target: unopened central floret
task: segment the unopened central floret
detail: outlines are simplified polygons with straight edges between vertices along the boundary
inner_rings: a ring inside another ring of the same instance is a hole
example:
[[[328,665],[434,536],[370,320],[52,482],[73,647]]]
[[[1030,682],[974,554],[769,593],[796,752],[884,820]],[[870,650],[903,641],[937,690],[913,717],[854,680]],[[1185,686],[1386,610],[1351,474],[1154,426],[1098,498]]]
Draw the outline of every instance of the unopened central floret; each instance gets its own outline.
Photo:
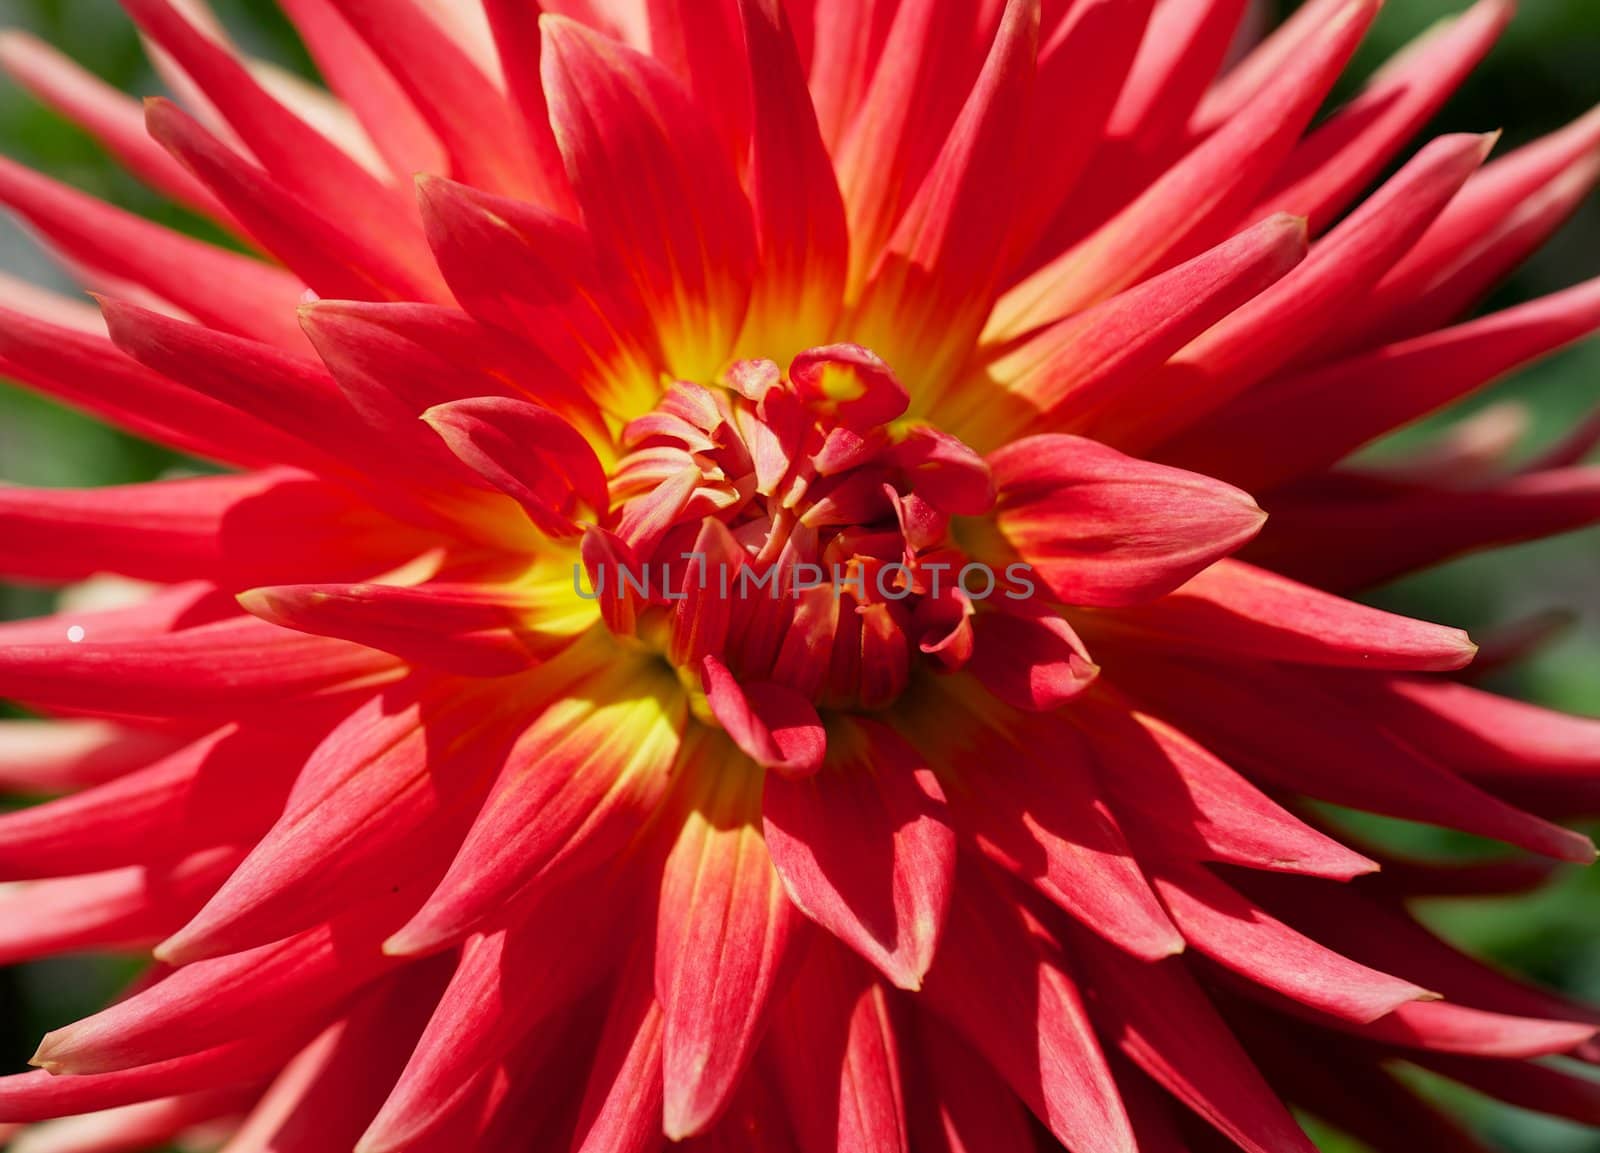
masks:
[[[888,366],[863,347],[839,345],[802,352],[786,369],[766,360],[738,362],[713,386],[684,382],[673,384],[655,409],[623,430],[624,456],[611,478],[614,531],[591,530],[583,546],[589,577],[614,627],[661,640],[675,664],[697,672],[711,656],[741,680],[781,684],[822,705],[871,708],[887,705],[905,689],[916,654],[959,668],[971,655],[973,600],[1000,594],[1009,577],[970,563],[950,539],[951,518],[985,514],[995,501],[987,463],[960,441],[926,425],[903,422],[909,394]]]

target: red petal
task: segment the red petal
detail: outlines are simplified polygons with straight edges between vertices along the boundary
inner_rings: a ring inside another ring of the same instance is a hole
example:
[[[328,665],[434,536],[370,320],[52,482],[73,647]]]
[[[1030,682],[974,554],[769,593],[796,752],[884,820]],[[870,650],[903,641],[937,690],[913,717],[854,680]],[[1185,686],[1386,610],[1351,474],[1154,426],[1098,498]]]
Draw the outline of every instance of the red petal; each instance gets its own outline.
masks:
[[[209,1124],[227,1123],[252,1106],[259,1095],[258,1085],[239,1089],[201,1092],[138,1103],[103,1112],[54,1121],[30,1129],[18,1146],[39,1153],[118,1153],[123,1150],[164,1147]]]
[[[1455,1003],[1451,1009],[1473,1006],[1515,1018],[1533,1019],[1536,1026],[1579,1022],[1592,1027],[1600,1018],[1594,1009],[1524,982],[1440,940],[1395,903],[1361,894],[1355,887],[1253,874],[1234,874],[1237,885],[1279,917],[1346,955],[1381,970],[1433,987]],[[1442,1006],[1429,1005],[1412,1008],[1431,1010]]]
[[[1372,180],[1404,145],[1420,131],[1483,58],[1511,18],[1515,6],[1508,0],[1485,0],[1460,17],[1435,28],[1387,62],[1361,94],[1320,125],[1299,144],[1262,197],[1260,211],[1287,211],[1310,218],[1312,233],[1321,233]]]
[[[13,577],[56,582],[86,579],[98,572],[110,572],[146,580],[179,581],[217,573],[223,566],[220,536],[222,522],[234,508],[283,480],[283,474],[256,473],[243,475],[198,478],[83,490],[0,486],[0,570]]]
[[[1092,775],[1087,753],[1080,736],[1064,726],[1030,725],[1020,731],[1015,744],[992,732],[954,762],[955,817],[987,857],[1033,886],[1080,922],[1135,956],[1150,961],[1181,952],[1184,942],[1160,905]]]
[[[756,354],[782,361],[812,342],[806,334],[831,332],[842,304],[848,267],[849,242],[843,204],[831,161],[820,135],[804,71],[794,46],[786,5],[778,0],[738,0],[749,60],[749,83],[755,104],[750,183],[762,275],[757,279],[741,345]]]
[[[656,991],[665,1015],[662,1065],[665,1089],[664,1132],[672,1141],[704,1132],[728,1106],[764,1029],[787,956],[804,921],[784,893],[758,828],[761,777],[718,738],[707,737],[690,771],[703,790],[695,811],[689,813],[665,866],[657,930]]]
[[[1259,492],[1296,478],[1320,472],[1376,438],[1446,406],[1600,328],[1600,284],[1598,280],[1451,329],[1447,329],[1258,387],[1162,451],[1163,459],[1215,475]],[[1293,451],[1287,450],[1271,430],[1295,427]]]
[[[424,245],[414,244],[398,250],[380,238],[347,231],[240,155],[182,110],[163,98],[151,98],[145,106],[149,133],[188,167],[225,204],[251,236],[293,270],[319,295],[363,299],[403,298],[429,300],[446,299],[444,287]]]
[[[964,871],[952,904],[950,930],[923,993],[931,1007],[950,1021],[1064,1144],[1080,1153],[1132,1153],[1135,1145],[1127,1114],[1086,1010],[1083,995],[1047,942],[1031,931],[1016,907],[974,867]]]
[[[668,789],[685,719],[674,681],[657,667],[617,657],[608,644],[581,645],[543,669],[525,689],[544,710],[505,753],[488,795],[444,878],[415,917],[384,946],[396,955],[428,952],[458,940],[500,910],[550,884],[552,875],[560,877],[594,868],[634,844]]]
[[[1431,672],[1457,670],[1471,663],[1478,649],[1462,631],[1385,613],[1299,584],[1259,568],[1229,559],[1217,563],[1159,601],[1087,619],[1084,628],[1092,637],[1102,625],[1113,633],[1127,629],[1163,646],[1285,662],[1367,669],[1394,669]]]
[[[747,41],[743,34],[739,0],[644,0],[649,22],[649,56],[668,67],[682,82],[711,121],[728,155],[742,176],[751,151],[752,92],[746,65]]]
[[[99,720],[0,720],[0,782],[8,792],[27,794],[58,794],[93,787],[147,767],[185,747],[191,738],[183,732],[130,728]]]
[[[1351,0],[1305,51],[1279,72],[1274,84],[1236,118],[1147,187],[1135,201],[1083,241],[1009,291],[997,305],[984,336],[987,343],[1000,343],[1101,301],[1157,271],[1219,242],[1290,150],[1345,66],[1378,7],[1376,0]],[[1193,62],[1175,51],[1178,41],[1159,38],[1162,28],[1154,24],[1146,40],[1156,55],[1170,54],[1186,68]],[[1215,4],[1196,12],[1171,5],[1175,19],[1208,15],[1220,10]]]
[[[341,641],[303,636],[245,617],[136,641],[18,646],[0,651],[0,694],[38,706],[103,712],[115,715],[180,716],[220,712],[232,714],[243,705],[260,705],[389,672],[395,665],[393,657]]]
[[[916,426],[906,432],[904,438],[887,453],[887,458],[902,470],[914,496],[940,512],[958,516],[980,516],[991,510],[996,498],[996,489],[989,465],[967,445],[947,433],[929,426]]]
[[[701,112],[659,64],[561,18],[546,18],[543,69],[553,125],[589,229],[603,248],[619,255],[656,320],[670,373],[683,379],[711,379],[721,370],[743,323],[754,273],[755,247],[749,207],[723,149]]]
[[[1001,496],[996,521],[1003,536],[1059,600],[1078,605],[1126,605],[1164,596],[1213,563],[1241,546],[1259,532],[1266,516],[1245,492],[1195,474],[1136,460],[1097,443],[1076,437],[1052,435],[1026,438],[1001,449],[989,458]]]
[[[523,127],[494,82],[416,0],[334,0],[339,12],[378,57],[438,137],[451,159],[453,176],[492,191],[509,193],[549,204],[562,204],[559,168],[542,169]]]
[[[240,593],[239,604],[255,616],[298,631],[344,639],[395,654],[410,662],[468,676],[504,676],[521,672],[562,650],[596,618],[587,613],[571,611],[569,583],[559,579],[553,586],[513,588],[472,583],[433,583],[412,587],[365,584],[338,584],[271,586]]]
[[[805,1153],[834,1153],[841,1149],[864,1153],[909,1153],[900,1069],[901,1057],[891,1021],[889,996],[860,962],[835,943],[819,935],[774,1020],[767,1047],[794,1127],[797,1145]]]
[[[1138,839],[1141,847],[1260,870],[1307,874],[1345,881],[1377,870],[1377,864],[1305,824],[1184,733],[1164,721],[1137,711],[1120,700],[1106,707],[1089,697],[1078,704],[1073,720],[1088,732],[1101,786],[1123,820],[1151,830],[1151,837]]]
[[[404,1070],[357,1146],[364,1153],[394,1153],[421,1148],[460,1149],[486,1125],[485,1094],[504,1099],[513,1087],[504,1083],[497,1093],[490,1084],[509,1066],[513,1073],[538,1074],[539,1060],[514,1060],[523,1045],[561,1037],[555,1017],[605,978],[607,962],[634,921],[633,877],[617,872],[601,881],[607,900],[597,902],[588,883],[550,894],[508,928],[473,938],[464,948],[455,971]],[[507,1147],[486,1141],[486,1148]],[[559,938],[562,948],[549,947]]]
[[[1469,552],[1547,537],[1587,526],[1600,519],[1600,467],[1555,468],[1471,488],[1395,487],[1372,498],[1339,496],[1276,500],[1274,524],[1249,554],[1250,559],[1292,577],[1334,589],[1368,588]]]
[[[769,852],[791,898],[802,911],[867,958],[901,988],[918,989],[937,948],[953,881],[956,848],[939,784],[913,751],[886,726],[862,719],[852,732],[836,733],[834,756],[821,773],[801,781],[768,776],[762,808]]]
[[[912,1079],[906,1097],[914,1149],[922,1153],[969,1153],[1028,1149],[1033,1143],[1032,1129],[1023,1105],[989,1062],[973,1051],[931,1013],[918,1013],[906,1044],[906,1063],[922,1066],[920,1079]]]
[[[425,227],[441,269],[461,305],[486,324],[500,327],[543,352],[563,376],[579,381],[609,410],[629,417],[652,406],[659,397],[658,353],[652,324],[625,270],[603,261],[585,228],[528,204],[436,178],[423,178],[417,183]]]
[[[1096,991],[1097,1022],[1108,1037],[1149,1076],[1248,1153],[1314,1153],[1314,1148],[1285,1106],[1263,1080],[1181,959],[1135,965],[1085,930],[1076,929],[1071,934],[1072,958],[1082,965],[1086,983]]]
[[[96,77],[53,48],[23,31],[9,30],[0,37],[0,63],[20,86],[98,139],[120,164],[157,190],[202,215],[226,222],[227,212],[204,186],[147,135],[141,103]]]
[[[1023,152],[1029,167],[1029,180],[1018,191],[1019,202],[1011,230],[1010,244],[1013,255],[1025,254],[1039,239],[1103,143],[1109,121],[1140,44],[1153,0],[1089,0],[1068,5],[1064,14],[1057,8],[1058,26],[1050,28],[1051,6],[1046,4],[1044,36],[1039,51],[1034,107],[1042,111],[1071,107],[1072,115],[1064,119],[1047,113],[1031,117]]]
[[[521,504],[531,520],[549,535],[577,536],[575,501],[581,501],[595,517],[605,517],[611,508],[605,472],[589,443],[573,426],[545,406],[512,398],[484,397],[433,406],[421,418],[441,436],[453,453],[478,474]]]
[[[1026,711],[1051,712],[1089,688],[1100,672],[1069,624],[1048,610],[1031,616],[1003,611],[980,613],[973,620],[975,648],[969,668],[988,691],[1007,704]]]
[[[810,700],[784,685],[762,682],[741,685],[715,656],[706,656],[702,665],[708,704],[715,717],[742,751],[762,767],[784,776],[803,777],[816,773],[826,752],[826,736],[817,713]]]
[[[1363,1025],[1414,1001],[1436,999],[1437,994],[1349,959],[1303,935],[1274,918],[1200,866],[1163,865],[1155,872],[1154,885],[1184,936],[1195,950],[1255,983],[1330,1015]]]
[[[319,472],[338,472],[341,461],[368,456],[359,449],[366,436],[321,364],[314,359],[290,354],[253,340],[235,337],[115,300],[101,298],[100,303],[110,337],[120,350],[154,372],[257,420],[297,441],[285,463],[300,464]]]
[[[850,326],[852,338],[875,349],[921,384],[926,395],[937,395],[961,367],[990,310],[1007,258],[1026,126],[1030,121],[1040,21],[1040,0],[1009,0],[984,68],[929,173],[879,254]]]
[[[855,18],[870,40],[883,43],[872,74],[858,101],[842,111],[853,122],[834,144],[833,153],[846,205],[851,243],[851,296],[858,295],[875,263],[884,251],[907,204],[915,194],[967,92],[964,68],[955,58],[966,40],[943,0],[912,0],[898,5],[892,13],[863,13]]]
[[[245,861],[196,916],[156,950],[163,960],[175,964],[237,952],[289,936],[368,901],[373,891],[406,889],[414,902],[431,877],[419,882],[417,870],[442,861],[485,789],[507,741],[508,718],[487,710],[484,699],[452,680],[418,677],[372,698],[326,737],[300,770],[281,817],[254,845]]]
[[[849,124],[860,110],[899,6],[892,0],[814,0],[810,86],[821,133],[831,152],[836,150]],[[797,10],[789,16],[796,24],[796,32],[807,5],[786,5]]]
[[[274,182],[327,218],[339,220],[342,228],[367,245],[400,261],[418,263],[427,255],[404,190],[382,182],[333,142],[269,93],[233,51],[190,18],[171,0],[129,0],[124,6],[145,34],[179,66]],[[345,211],[350,204],[362,204],[363,211],[353,214]]]
[[[335,0],[283,0],[283,7],[330,90],[350,109],[397,180],[409,180],[414,173],[443,171],[447,162],[441,143],[378,58],[339,12]]]
[[[248,843],[267,829],[283,803],[304,756],[318,742],[315,726],[225,726],[180,749],[109,781],[58,800],[0,816],[0,877],[10,880],[93,872],[153,861],[216,845]]]
[[[212,460],[250,467],[295,460],[306,451],[296,440],[207,395],[199,394],[133,362],[100,333],[81,331],[8,309],[0,309],[0,362],[8,378],[139,436]]]
[[[789,367],[789,378],[804,399],[822,408],[846,428],[864,432],[901,416],[910,404],[909,393],[892,368],[869,349],[856,344],[838,344],[808,349],[795,357]]]
[[[180,1093],[220,1087],[258,1085],[282,1067],[308,1039],[315,1025],[288,1032],[251,1033],[246,1040],[233,1040],[199,1053],[116,1072],[97,1075],[56,1076],[41,1069],[0,1078],[0,1117],[7,1122],[29,1122],[100,1111]]]
[[[682,598],[673,606],[671,658],[676,665],[694,667],[706,656],[720,656],[728,643],[730,627],[738,610],[735,581],[741,577],[749,556],[725,524],[712,516],[703,520],[689,556],[680,559],[685,561],[683,582],[679,594]],[[617,580],[621,574],[613,572],[612,579]]]
[[[147,988],[101,1012],[46,1035],[33,1062],[52,1072],[78,1074],[105,1073],[173,1060],[264,1031],[314,1029],[325,1023],[335,1006],[371,980],[394,969],[399,962],[384,957],[377,947],[385,929],[416,895],[408,893],[395,897],[386,892],[341,920],[263,948],[182,967]]]
[[[7,965],[79,951],[143,951],[194,913],[239,862],[241,851],[226,846],[182,857],[180,853],[166,854],[160,863],[6,886],[0,893],[0,962]]]
[[[1050,327],[988,365],[984,375],[1025,402],[1025,409],[1012,422],[1019,434],[1041,413],[1063,422],[1085,420],[1109,399],[1140,389],[1148,375],[1194,339],[1279,279],[1303,259],[1307,250],[1304,222],[1292,217],[1274,216],[1191,260]],[[996,428],[995,398],[987,389],[975,387],[952,395],[941,412],[963,406],[972,408],[970,421],[986,430]]]
[[[0,201],[27,220],[63,257],[100,275],[145,287],[210,327],[292,349],[304,349],[304,340],[294,321],[294,311],[305,289],[298,279],[282,269],[163,228],[5,160],[0,160]]]
[[[624,968],[599,1036],[598,1047],[580,1110],[571,1153],[660,1153],[663,1098],[661,1069],[663,1012],[656,1000],[652,970],[652,942],[642,936],[635,944],[632,961]]]
[[[1108,411],[1094,425],[1096,434],[1136,451],[1182,433],[1188,426],[1296,359],[1314,351],[1345,306],[1360,300],[1416,242],[1484,159],[1497,137],[1465,135],[1438,137],[1318,244],[1303,263],[1181,352],[1120,411]]]
[[[1596,852],[1588,838],[1521,811],[1454,774],[1423,751],[1410,749],[1370,723],[1370,719],[1289,666],[1232,664],[1213,667],[1188,662],[1170,664],[1151,655],[1133,668],[1125,662],[1126,675],[1143,696],[1154,701],[1235,762],[1272,786],[1370,812],[1434,824],[1498,840],[1562,860],[1590,864]]]
[[[1473,176],[1418,242],[1362,301],[1338,318],[1327,347],[1347,352],[1423,334],[1459,318],[1556,231],[1582,203],[1600,179],[1600,113],[1597,109],[1562,130],[1491,162]]]
[[[400,1073],[438,999],[449,968],[436,962],[409,966],[361,995],[349,1012],[294,1058],[229,1141],[230,1153],[273,1153],[292,1148],[300,1153],[332,1153],[353,1148]]]
[[[536,199],[564,217],[576,219],[578,210],[551,124],[540,67],[542,44],[539,8],[516,0],[485,0],[484,7],[492,30],[508,92],[530,150],[531,164],[537,176]],[[477,146],[482,134],[482,126],[474,122],[467,131],[466,145]],[[437,109],[435,116],[459,114],[459,107]],[[559,11],[561,5],[550,5],[548,10]]]

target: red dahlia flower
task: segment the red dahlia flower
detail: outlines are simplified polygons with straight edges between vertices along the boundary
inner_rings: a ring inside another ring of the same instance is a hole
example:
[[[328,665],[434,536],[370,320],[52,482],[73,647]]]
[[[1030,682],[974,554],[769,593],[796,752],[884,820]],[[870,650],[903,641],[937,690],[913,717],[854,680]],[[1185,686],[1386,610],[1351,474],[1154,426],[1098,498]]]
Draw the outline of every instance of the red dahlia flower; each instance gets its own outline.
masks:
[[[1538,1110],[1600,1123],[1600,1088],[1557,1062],[1600,1060],[1596,1012],[1516,981],[1451,948],[1409,916],[1407,898],[1530,886],[1538,867],[1422,865],[1340,842],[1308,798],[1464,831],[1560,861],[1590,862],[1591,842],[1551,821],[1600,810],[1600,725],[1494,697],[1453,676],[1476,652],[1463,633],[1361,607],[1339,594],[1465,551],[1561,531],[1600,517],[1592,428],[1520,471],[1464,436],[1402,471],[1341,466],[1351,450],[1600,325],[1600,282],[1474,321],[1456,319],[1554,230],[1600,175],[1600,118],[1486,164],[1493,137],[1436,138],[1361,199],[1502,29],[1509,5],[1486,0],[1405,53],[1333,116],[1307,129],[1374,15],[1378,0],[1318,0],[1226,71],[1241,0],[546,0],[283,0],[336,98],[241,57],[193,2],[124,0],[182,101],[133,105],[32,40],[9,39],[4,63],[155,186],[240,238],[248,253],[191,240],[7,163],[0,194],[99,295],[101,313],[12,284],[0,324],[0,366],[11,378],[230,471],[92,492],[0,488],[0,566],[14,579],[68,583],[108,571],[152,586],[119,606],[4,625],[0,691],[45,716],[0,728],[7,786],[65,796],[0,818],[1,957],[154,945],[149,974],[114,1006],[45,1037],[31,1072],[0,1080],[0,1115],[33,1153],[145,1148],[217,1122],[229,1153],[744,1150],[832,1153],[1310,1149],[1292,1105],[1393,1152],[1478,1147],[1392,1074],[1404,1062]]]

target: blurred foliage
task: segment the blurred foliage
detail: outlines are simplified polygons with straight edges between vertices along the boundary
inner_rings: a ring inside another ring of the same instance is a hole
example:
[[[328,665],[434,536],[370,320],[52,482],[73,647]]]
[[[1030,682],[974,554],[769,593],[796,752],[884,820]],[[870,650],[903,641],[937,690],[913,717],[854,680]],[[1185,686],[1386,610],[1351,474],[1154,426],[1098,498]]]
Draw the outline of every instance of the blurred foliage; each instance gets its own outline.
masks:
[[[1543,610],[1567,607],[1577,618],[1568,635],[1513,672],[1496,676],[1494,688],[1574,711],[1600,715],[1600,532],[1589,532],[1454,563],[1379,592],[1376,602],[1410,614],[1458,624],[1480,635]],[[1429,131],[1505,129],[1504,151],[1560,126],[1600,102],[1600,3],[1595,0],[1522,0],[1520,15],[1492,54]],[[1427,912],[1440,930],[1510,968],[1579,995],[1600,999],[1600,872],[1571,872],[1539,897],[1511,901],[1447,902]],[[172,455],[15,389],[0,384],[0,480],[47,485],[100,485],[149,479],[181,465]],[[214,237],[204,224],[165,203],[115,166],[82,134],[8,86],[0,90],[0,151],[97,195],[172,225]],[[1423,422],[1370,450],[1376,458],[1409,452],[1455,420],[1495,404],[1523,404],[1529,416],[1526,451],[1555,439],[1600,399],[1600,342],[1590,342],[1493,389],[1439,418]],[[0,1062],[19,1069],[41,1033],[92,1010],[134,971],[126,960],[69,959],[18,968],[0,976]],[[161,90],[128,23],[114,0],[0,0],[0,27],[23,28],[52,43],[116,86],[141,95]],[[1491,1140],[1513,1153],[1597,1153],[1600,1141],[1593,1133],[1489,1103],[1462,1089],[1418,1076],[1425,1088],[1475,1120]],[[1499,291],[1487,307],[1504,307],[1600,274],[1600,203],[1591,202],[1552,244]],[[306,55],[272,0],[215,0],[214,6],[238,42],[257,54],[309,74]],[[1466,0],[1390,0],[1346,83],[1346,91],[1409,39],[1465,5]],[[67,288],[59,272],[19,230],[0,226],[0,268],[28,279]],[[1417,852],[1447,855],[1462,850],[1459,838],[1394,822],[1358,819],[1362,832]],[[43,591],[0,587],[0,619],[46,612],[51,601]],[[1310,1118],[1306,1123],[1329,1153],[1359,1153],[1361,1148]]]

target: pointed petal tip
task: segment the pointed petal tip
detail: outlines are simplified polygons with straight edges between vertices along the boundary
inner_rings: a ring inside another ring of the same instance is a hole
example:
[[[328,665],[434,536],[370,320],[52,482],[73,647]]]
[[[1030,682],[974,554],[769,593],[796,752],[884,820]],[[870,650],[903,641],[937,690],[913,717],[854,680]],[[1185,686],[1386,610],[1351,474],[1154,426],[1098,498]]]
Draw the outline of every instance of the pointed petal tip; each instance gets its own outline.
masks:
[[[69,1025],[48,1033],[43,1037],[35,1053],[28,1062],[30,1066],[43,1070],[54,1076],[68,1075],[71,1071],[70,1050],[71,1044],[70,1035],[75,1026]]]
[[[381,1133],[374,1135],[364,1135],[353,1148],[352,1153],[394,1153],[399,1147],[391,1140],[386,1139]]]
[[[411,926],[406,926],[382,942],[381,951],[384,956],[402,958],[418,957],[433,950],[436,946],[430,935],[413,930]]]
[[[662,1128],[662,1132],[667,1141],[675,1145],[698,1135],[699,1129],[691,1118],[684,1116],[682,1110],[673,1110],[669,1102],[664,1109]]]
[[[1310,243],[1310,219],[1307,215],[1284,212],[1276,214],[1272,219],[1292,240],[1295,246],[1302,250],[1308,250]]]
[[[697,1095],[690,1091],[674,1094],[669,1088],[663,1101],[661,1131],[667,1141],[673,1145],[701,1136],[711,1129],[720,1118],[720,1108],[697,1099]]]
[[[266,586],[245,590],[235,594],[236,603],[247,612],[263,619],[271,620],[273,616],[273,603],[272,590]]]
[[[425,907],[410,921],[385,939],[380,947],[382,954],[389,957],[416,959],[433,954],[456,944],[469,935],[471,931],[456,929],[447,922],[425,916],[427,911]]]
[[[198,958],[189,955],[185,929],[179,931],[152,948],[152,956],[156,963],[177,967],[188,963]]]
[[[0,30],[0,65],[7,64],[10,57],[22,52],[31,52],[43,43],[38,38],[20,29],[8,27]]]

